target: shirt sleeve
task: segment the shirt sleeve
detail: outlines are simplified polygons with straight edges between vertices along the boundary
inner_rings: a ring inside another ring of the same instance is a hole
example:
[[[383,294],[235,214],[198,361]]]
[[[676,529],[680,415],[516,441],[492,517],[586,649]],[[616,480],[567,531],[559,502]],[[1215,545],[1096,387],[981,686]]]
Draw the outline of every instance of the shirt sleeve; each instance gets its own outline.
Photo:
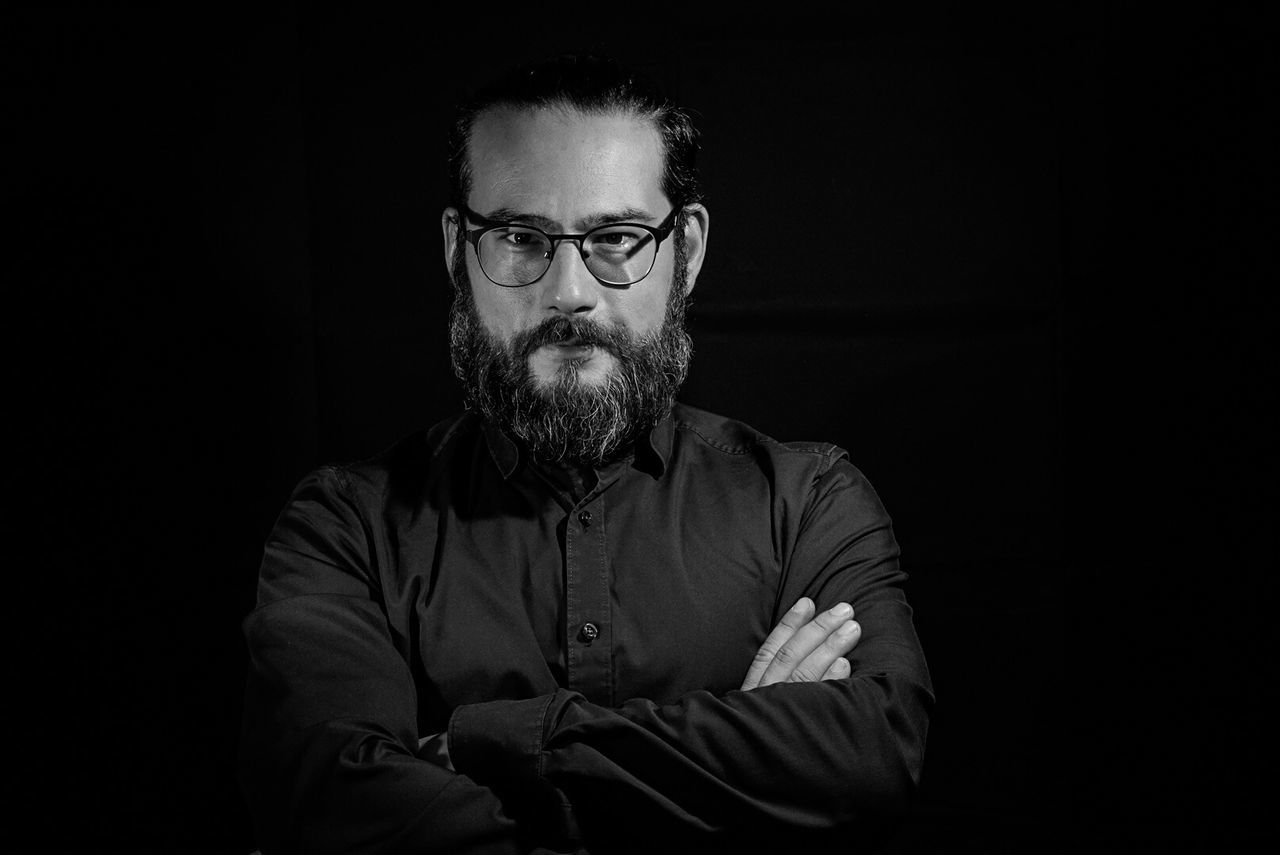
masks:
[[[240,759],[241,780],[264,853],[392,852],[513,853],[562,851],[558,840],[572,833],[517,820],[491,788],[418,756],[417,701],[409,665],[380,607],[365,521],[344,492],[339,470],[322,470],[303,480],[268,541],[259,583],[258,606],[243,624],[250,655]],[[570,815],[562,809],[542,810],[527,789],[523,797],[535,814],[552,818]],[[554,800],[557,796],[545,786],[533,789]]]
[[[597,834],[633,842],[635,852],[675,840],[697,844],[736,839],[752,852],[764,845],[836,838],[857,825],[859,842],[866,845],[871,828],[889,828],[919,783],[933,691],[902,585],[904,580],[889,517],[865,477],[841,459],[815,480],[786,564],[775,619],[803,594],[825,609],[841,600],[852,603],[863,637],[849,657],[853,671],[847,679],[776,685],[718,695],[698,690],[662,706],[640,697],[608,709],[566,689],[535,699],[491,702],[458,707],[450,720],[450,744],[456,766],[481,782],[545,780],[568,797],[588,842]]]

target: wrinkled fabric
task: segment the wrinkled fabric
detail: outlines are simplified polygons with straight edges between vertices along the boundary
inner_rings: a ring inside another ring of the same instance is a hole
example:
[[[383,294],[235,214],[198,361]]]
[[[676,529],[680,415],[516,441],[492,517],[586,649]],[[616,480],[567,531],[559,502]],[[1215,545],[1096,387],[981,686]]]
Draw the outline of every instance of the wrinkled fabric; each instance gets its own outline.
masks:
[[[690,851],[731,844],[740,852],[833,837],[866,843],[875,826],[899,812],[919,780],[933,690],[907,602],[890,519],[864,475],[832,444],[775,442],[740,423],[681,405],[626,459],[581,478],[537,467],[507,436],[468,413],[407,438],[381,455],[354,465],[324,467],[303,478],[266,544],[255,611],[243,622],[250,656],[241,779],[266,852],[371,852]],[[863,630],[846,679],[738,690],[753,657],[770,630],[802,595],[822,609],[847,600]],[[455,772],[417,756],[419,740],[446,731]]]

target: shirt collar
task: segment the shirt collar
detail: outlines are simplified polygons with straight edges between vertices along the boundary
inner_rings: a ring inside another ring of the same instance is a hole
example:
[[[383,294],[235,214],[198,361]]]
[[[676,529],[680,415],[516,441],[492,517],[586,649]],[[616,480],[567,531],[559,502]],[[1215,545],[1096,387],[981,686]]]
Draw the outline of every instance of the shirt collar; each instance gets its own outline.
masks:
[[[486,420],[482,422],[485,437],[491,456],[498,468],[504,480],[509,479],[519,465],[520,455],[520,449],[514,441],[498,428]]]
[[[667,416],[637,444],[634,460],[634,467],[652,476],[655,480],[661,477],[665,472],[670,455],[674,432],[674,419],[669,411]]]
[[[674,435],[673,416],[669,413],[660,423],[636,444],[633,466],[656,480],[664,474],[670,454]],[[491,456],[505,481],[509,479],[519,466],[522,451],[521,447],[500,429],[487,421],[482,422],[485,437]]]

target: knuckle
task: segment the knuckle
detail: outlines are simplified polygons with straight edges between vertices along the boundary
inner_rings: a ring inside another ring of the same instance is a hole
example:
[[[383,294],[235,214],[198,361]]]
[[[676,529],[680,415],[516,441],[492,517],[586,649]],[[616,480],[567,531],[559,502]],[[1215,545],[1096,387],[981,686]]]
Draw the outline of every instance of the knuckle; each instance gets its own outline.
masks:
[[[815,618],[813,622],[823,630],[828,633],[832,632],[844,623],[845,618],[838,618],[825,611],[824,613]]]
[[[787,646],[782,646],[776,653],[772,659],[782,665],[793,665],[797,663],[798,658],[797,653]]]

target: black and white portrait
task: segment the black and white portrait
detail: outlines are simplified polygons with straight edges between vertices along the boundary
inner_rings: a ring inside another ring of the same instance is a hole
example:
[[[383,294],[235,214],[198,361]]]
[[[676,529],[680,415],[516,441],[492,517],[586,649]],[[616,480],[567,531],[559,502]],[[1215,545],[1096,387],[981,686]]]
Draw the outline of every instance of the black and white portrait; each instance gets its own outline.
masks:
[[[472,10],[453,23],[301,8],[253,13],[31,8],[3,13],[8,374],[16,442],[11,721],[23,723],[12,804],[42,846],[209,853],[432,852],[1028,852],[1246,846],[1263,807],[1247,767],[1264,737],[1261,578],[1276,560],[1271,455],[1275,377],[1273,34],[1252,20],[814,18],[803,38],[729,38],[670,9],[630,10],[649,34],[556,31],[553,8],[535,37],[505,13]]]

